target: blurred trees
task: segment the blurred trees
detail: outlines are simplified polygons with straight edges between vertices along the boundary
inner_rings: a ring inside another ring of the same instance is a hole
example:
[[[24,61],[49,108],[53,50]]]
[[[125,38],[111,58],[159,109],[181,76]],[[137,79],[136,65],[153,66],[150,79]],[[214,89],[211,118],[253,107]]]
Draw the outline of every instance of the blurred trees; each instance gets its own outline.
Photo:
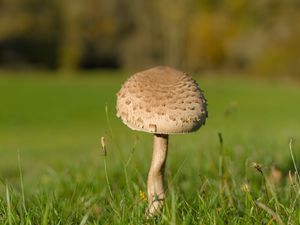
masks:
[[[30,64],[37,66],[45,66],[49,68],[53,68],[56,67],[56,59],[58,48],[60,41],[60,34],[61,30],[60,23],[61,20],[58,5],[58,1],[54,0],[50,1],[24,0],[0,0],[0,63],[6,65]]]
[[[55,0],[42,1],[36,0],[0,0],[0,65],[14,68],[28,66],[55,69],[69,70],[91,68],[131,68],[140,69],[159,64],[169,65],[191,71],[214,70],[234,70],[252,72],[264,75],[293,75],[300,76],[300,17],[300,4],[298,0],[258,0],[254,1],[238,0],[156,0],[150,1],[130,0],[67,0],[63,1]]]

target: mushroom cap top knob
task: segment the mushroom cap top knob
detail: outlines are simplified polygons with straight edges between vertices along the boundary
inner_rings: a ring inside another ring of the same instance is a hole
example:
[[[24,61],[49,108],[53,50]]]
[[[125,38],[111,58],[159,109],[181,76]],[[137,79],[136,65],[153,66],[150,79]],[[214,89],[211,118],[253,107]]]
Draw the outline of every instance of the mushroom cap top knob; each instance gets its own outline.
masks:
[[[169,67],[159,66],[135,74],[128,79],[122,86],[120,90],[117,94],[117,101],[116,108],[117,114],[128,127],[132,129],[152,133],[164,134],[185,133],[193,132],[197,130],[204,124],[208,115],[207,110],[207,102],[200,88],[194,79],[185,73]]]

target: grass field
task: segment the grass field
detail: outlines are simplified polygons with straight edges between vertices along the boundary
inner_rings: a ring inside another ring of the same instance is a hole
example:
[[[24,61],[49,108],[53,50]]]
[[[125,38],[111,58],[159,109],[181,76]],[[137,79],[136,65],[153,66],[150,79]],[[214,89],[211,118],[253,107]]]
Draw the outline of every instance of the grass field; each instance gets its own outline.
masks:
[[[300,188],[299,177],[295,176],[295,168],[290,151],[289,141],[292,136],[295,140],[291,145],[295,158],[295,164],[300,170],[300,85],[285,81],[260,81],[252,79],[209,77],[195,77],[204,91],[209,103],[209,117],[205,126],[198,132],[186,135],[171,135],[166,171],[167,200],[162,215],[149,221],[145,219],[144,213],[147,203],[144,197],[146,190],[146,180],[152,153],[152,135],[129,130],[115,115],[115,95],[127,75],[116,72],[98,72],[73,76],[58,76],[54,74],[11,74],[6,77],[3,71],[0,75],[0,224],[179,224],[300,224]],[[106,137],[107,157],[101,153],[100,137]],[[223,137],[223,144],[220,143],[219,134]]]

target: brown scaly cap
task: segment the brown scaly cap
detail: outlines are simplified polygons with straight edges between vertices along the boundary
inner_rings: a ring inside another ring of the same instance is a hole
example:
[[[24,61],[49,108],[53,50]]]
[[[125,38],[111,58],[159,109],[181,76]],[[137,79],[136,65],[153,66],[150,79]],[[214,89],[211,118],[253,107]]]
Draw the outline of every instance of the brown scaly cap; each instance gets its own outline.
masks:
[[[117,104],[116,106],[117,114],[128,127],[132,129],[152,133],[166,134],[181,133],[188,133],[198,130],[205,121],[208,114],[206,100],[202,92],[196,82],[193,78],[182,72],[169,67],[159,66],[135,74],[128,79],[117,94]]]

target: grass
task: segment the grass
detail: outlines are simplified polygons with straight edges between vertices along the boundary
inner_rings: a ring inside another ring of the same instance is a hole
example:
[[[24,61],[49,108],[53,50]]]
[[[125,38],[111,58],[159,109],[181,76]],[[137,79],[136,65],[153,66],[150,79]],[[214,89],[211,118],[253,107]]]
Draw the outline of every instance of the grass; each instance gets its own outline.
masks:
[[[205,126],[198,132],[187,135],[171,135],[170,140],[170,149],[166,167],[167,200],[162,215],[146,222],[144,214],[147,203],[145,199],[146,180],[151,158],[152,135],[130,130],[115,117],[115,94],[126,77],[110,71],[93,74],[84,74],[77,76],[58,76],[54,74],[12,74],[0,77],[0,224],[171,224],[300,224],[300,180],[295,168],[299,170],[300,110],[299,103],[300,95],[299,86],[288,82],[274,81],[259,81],[251,79],[210,77],[196,77],[205,93],[209,103],[209,117]],[[105,155],[101,149],[101,137],[105,138]],[[292,144],[291,137],[295,140]]]

